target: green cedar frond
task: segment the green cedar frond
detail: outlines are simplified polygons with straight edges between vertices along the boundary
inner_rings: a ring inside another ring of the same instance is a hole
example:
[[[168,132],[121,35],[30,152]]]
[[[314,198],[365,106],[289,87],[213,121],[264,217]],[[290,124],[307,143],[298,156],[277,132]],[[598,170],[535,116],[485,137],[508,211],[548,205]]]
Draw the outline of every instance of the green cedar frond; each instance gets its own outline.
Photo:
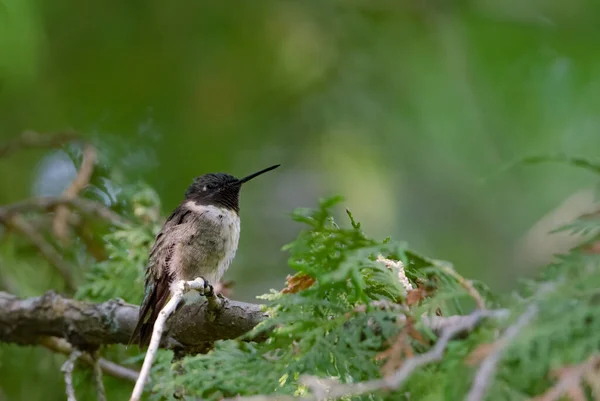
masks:
[[[415,288],[418,282],[437,281],[436,297],[426,299],[415,311],[433,314],[439,308],[448,313],[455,312],[454,299],[468,296],[455,280],[443,276],[437,262],[407,249],[405,244],[388,240],[380,241],[367,237],[353,217],[348,228],[334,222],[331,210],[342,198],[323,199],[317,209],[302,209],[294,212],[293,219],[307,226],[293,242],[283,247],[289,253],[289,265],[300,274],[308,275],[316,279],[313,285],[299,292],[283,294],[275,291],[260,298],[268,300],[267,306],[270,318],[258,325],[245,339],[260,332],[269,332],[269,340],[259,344],[248,344],[236,341],[219,342],[214,350],[205,355],[185,358],[186,375],[174,378],[168,374],[168,367],[164,365],[157,375],[155,390],[167,397],[177,385],[184,385],[188,394],[210,400],[238,395],[282,393],[292,395],[304,391],[298,380],[299,375],[306,374],[337,378],[343,382],[365,380],[380,376],[381,362],[377,357],[402,328],[397,310],[381,310],[370,306],[371,301],[385,301],[400,306],[404,301],[405,291],[396,275],[382,264],[376,261],[378,255],[404,260],[406,272]]]
[[[456,277],[446,271],[450,264],[417,253],[404,243],[387,239],[379,240],[368,237],[350,212],[344,224],[333,220],[333,210],[342,198],[323,199],[317,209],[297,209],[291,217],[303,226],[296,239],[284,247],[290,265],[301,277],[309,276],[312,284],[301,291],[284,293],[274,290],[257,298],[264,299],[269,317],[241,339],[216,342],[214,349],[205,355],[188,356],[182,360],[184,374],[173,374],[172,353],[161,350],[153,372],[151,400],[171,399],[176,388],[183,387],[188,396],[211,400],[240,395],[273,394],[301,395],[309,391],[298,382],[301,374],[334,378],[345,384],[380,378],[384,353],[403,332],[409,318],[422,338],[406,337],[408,346],[416,354],[428,351],[437,340],[435,334],[422,325],[421,316],[468,314],[474,307],[471,296]],[[559,228],[584,237],[581,245],[562,255],[558,255],[534,280],[525,280],[511,298],[500,299],[482,283],[470,282],[489,308],[508,308],[513,314],[505,321],[486,321],[474,331],[449,343],[442,360],[414,371],[409,380],[399,389],[351,398],[365,400],[418,400],[465,399],[479,366],[469,362],[473,352],[494,344],[505,329],[533,302],[538,306],[538,314],[505,349],[487,393],[487,400],[524,400],[542,393],[554,384],[551,372],[557,368],[582,362],[600,349],[600,255],[588,246],[600,240],[600,219],[585,217]],[[121,297],[130,302],[140,302],[142,288],[143,266],[159,223],[156,214],[158,200],[150,190],[140,187],[122,196],[124,208],[144,224],[114,231],[105,237],[110,258],[92,267],[78,296],[94,300]],[[407,293],[394,272],[376,260],[379,255],[402,262],[411,285],[426,295],[408,308]],[[267,340],[261,343],[245,342],[259,332],[268,334]],[[596,165],[576,159],[574,164],[593,170]],[[550,285],[552,290],[540,295],[539,287]],[[542,158],[532,158],[529,162],[549,161]],[[132,293],[132,287],[138,288],[140,293]]]

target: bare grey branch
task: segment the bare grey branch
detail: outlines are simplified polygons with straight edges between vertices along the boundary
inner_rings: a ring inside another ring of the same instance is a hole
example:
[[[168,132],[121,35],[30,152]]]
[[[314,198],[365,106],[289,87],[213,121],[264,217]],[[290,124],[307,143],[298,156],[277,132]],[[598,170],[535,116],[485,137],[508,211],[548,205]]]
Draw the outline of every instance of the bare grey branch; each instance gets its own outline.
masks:
[[[74,389],[72,375],[78,358],[80,357],[81,353],[79,350],[74,350],[69,357],[62,366],[61,370],[64,374],[64,378],[65,382],[67,398],[68,401],[77,401]]]
[[[119,300],[111,300],[100,304],[96,304],[69,299],[51,291],[39,297],[21,299],[5,292],[0,292],[0,341],[25,345],[38,344],[40,337],[50,336],[63,338],[76,348],[85,350],[108,344],[127,344],[138,317],[138,307]],[[266,317],[260,305],[234,301],[222,297],[219,312],[209,311],[206,302],[197,304],[185,305],[169,320],[167,331],[160,345],[164,348],[181,348],[189,352],[206,348],[206,343],[222,339],[232,339],[248,332]]]
[[[125,367],[110,361],[103,358],[99,358],[98,363],[104,374],[117,378],[133,382],[137,380],[139,374],[137,371]],[[41,337],[38,344],[52,351],[66,355],[70,355],[73,351],[73,347],[65,340],[61,338],[51,337]],[[90,355],[85,353],[78,359],[91,367],[94,367],[94,361]]]

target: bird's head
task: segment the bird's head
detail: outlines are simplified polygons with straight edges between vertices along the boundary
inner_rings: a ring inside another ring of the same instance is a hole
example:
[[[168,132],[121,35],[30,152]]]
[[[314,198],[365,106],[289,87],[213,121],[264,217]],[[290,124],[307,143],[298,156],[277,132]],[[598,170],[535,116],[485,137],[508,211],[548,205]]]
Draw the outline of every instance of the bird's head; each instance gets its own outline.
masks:
[[[194,179],[193,183],[187,188],[185,195],[185,200],[190,200],[203,205],[213,205],[228,208],[239,212],[239,196],[242,185],[259,175],[279,167],[279,165],[275,165],[252,174],[240,179],[225,173],[211,173],[200,176]]]

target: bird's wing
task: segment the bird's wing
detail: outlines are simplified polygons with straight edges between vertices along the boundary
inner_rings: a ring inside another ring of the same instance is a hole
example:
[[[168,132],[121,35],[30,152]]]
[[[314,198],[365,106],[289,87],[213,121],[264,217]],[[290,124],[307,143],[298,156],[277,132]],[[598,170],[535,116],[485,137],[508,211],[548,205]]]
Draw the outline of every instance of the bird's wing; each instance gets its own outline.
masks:
[[[174,235],[174,231],[190,217],[191,211],[182,205],[174,210],[157,236],[150,252],[148,263],[146,269],[144,298],[140,307],[138,321],[130,339],[129,345],[139,336],[139,347],[149,344],[154,324],[161,310],[170,298],[170,286],[174,279],[172,271],[169,267],[179,246],[179,236]]]

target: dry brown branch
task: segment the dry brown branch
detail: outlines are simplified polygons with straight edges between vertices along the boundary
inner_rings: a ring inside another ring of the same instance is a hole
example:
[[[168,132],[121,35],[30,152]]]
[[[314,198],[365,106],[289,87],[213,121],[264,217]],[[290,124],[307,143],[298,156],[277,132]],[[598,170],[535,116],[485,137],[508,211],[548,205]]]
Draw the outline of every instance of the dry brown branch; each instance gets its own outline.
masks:
[[[98,364],[104,374],[117,378],[133,382],[137,380],[139,373],[132,369],[127,368],[102,358],[98,358]],[[72,346],[64,339],[53,337],[45,337],[40,339],[39,344],[52,351],[66,355],[70,355],[73,351]],[[94,367],[94,361],[89,354],[82,354],[79,360],[91,367]]]
[[[386,360],[381,369],[382,376],[388,376],[401,367],[405,359],[414,357],[414,351],[411,345],[411,337],[415,336],[419,341],[423,341],[422,335],[414,327],[414,320],[409,318],[405,322],[404,326],[388,348],[377,355],[376,359],[381,360]]]
[[[78,194],[88,185],[92,175],[94,166],[96,162],[96,151],[92,144],[85,144],[84,146],[82,164],[75,178],[67,189],[63,192],[63,198],[71,200],[77,197]],[[57,206],[53,227],[55,235],[58,239],[65,240],[67,236],[67,232],[69,211],[65,204]]]
[[[21,135],[8,143],[4,145],[0,146],[0,157],[6,157],[22,149],[29,148],[36,148],[40,149],[47,148],[57,148],[62,146],[66,143],[70,142],[79,138],[79,135],[75,132],[61,132],[54,134],[43,134],[33,131],[23,131]]]
[[[445,263],[440,266],[444,272],[450,275],[458,281],[459,283],[467,292],[474,300],[476,304],[478,309],[486,309],[485,302],[483,298],[475,288],[471,280],[466,279],[461,275],[455,271],[453,267],[448,265],[449,264]]]
[[[304,290],[312,286],[316,282],[315,278],[310,276],[303,273],[299,273],[292,275],[287,275],[286,280],[286,287],[281,290],[281,293],[296,293],[300,291]]]
[[[73,384],[73,379],[72,377],[76,362],[79,357],[80,357],[81,353],[79,350],[74,350],[69,357],[60,370],[64,373],[64,378],[65,382],[67,398],[68,401],[76,401],[76,397]]]
[[[503,352],[507,347],[516,337],[526,325],[534,319],[538,311],[537,304],[531,304],[515,323],[507,328],[503,335],[499,340],[495,342],[493,349],[483,361],[476,375],[472,386],[467,397],[467,401],[476,401],[484,399],[485,393],[494,376],[499,361]]]
[[[428,297],[431,295],[425,288],[419,286],[416,288],[408,291],[406,295],[406,305],[409,307],[414,306],[419,304]]]
[[[138,318],[138,307],[119,300],[113,300],[98,304],[89,303],[66,298],[51,291],[40,297],[22,299],[0,291],[0,342],[28,345],[38,345],[40,337],[51,336],[66,339],[74,348],[87,349],[110,344],[127,344]],[[175,315],[169,319],[167,331],[160,347],[181,349],[193,353],[199,347],[205,347],[206,342],[236,338],[249,331],[265,318],[261,305],[244,303],[222,298],[218,314],[211,313],[206,302],[183,305]]]
[[[465,359],[465,363],[469,366],[473,367],[478,365],[489,355],[494,352],[497,345],[497,341],[492,343],[484,343],[479,345],[471,352],[469,354]]]
[[[585,361],[580,364],[563,367],[555,371],[553,375],[558,378],[558,382],[543,394],[531,399],[531,401],[559,401],[563,396],[567,396],[573,401],[586,401],[585,391],[581,384],[586,383],[590,386],[594,400],[600,400],[600,354],[594,354]]]
[[[15,215],[7,219],[3,219],[0,215],[0,220],[8,227],[13,229],[28,240],[39,252],[57,272],[63,279],[68,290],[72,291],[76,288],[72,274],[74,267],[60,255],[60,253],[31,225],[20,215]]]

